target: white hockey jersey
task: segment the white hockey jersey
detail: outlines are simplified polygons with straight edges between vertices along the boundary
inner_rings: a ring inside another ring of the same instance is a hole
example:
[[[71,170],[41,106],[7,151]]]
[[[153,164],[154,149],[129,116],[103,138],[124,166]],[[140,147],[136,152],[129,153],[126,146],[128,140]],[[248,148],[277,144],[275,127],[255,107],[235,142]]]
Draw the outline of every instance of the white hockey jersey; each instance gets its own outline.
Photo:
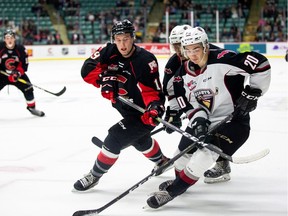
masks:
[[[176,99],[169,103],[177,103],[182,110],[186,113],[192,109],[203,108],[208,115],[207,117],[211,122],[211,126],[216,124],[234,111],[235,104],[246,84],[251,86],[251,88],[262,89],[262,95],[268,90],[271,78],[271,68],[267,59],[261,54],[254,52],[238,53],[238,54],[228,50],[210,50],[206,67],[201,69],[196,65],[190,61],[186,61],[175,74],[173,83]]]

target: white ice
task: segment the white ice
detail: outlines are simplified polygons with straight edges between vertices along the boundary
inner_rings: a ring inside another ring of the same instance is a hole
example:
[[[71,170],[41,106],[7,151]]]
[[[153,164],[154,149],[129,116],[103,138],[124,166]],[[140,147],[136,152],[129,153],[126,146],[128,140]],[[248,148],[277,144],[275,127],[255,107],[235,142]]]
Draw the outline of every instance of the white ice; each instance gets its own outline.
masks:
[[[34,84],[53,92],[61,90],[63,86],[67,87],[66,93],[59,97],[51,95],[39,89],[35,88],[37,107],[45,112],[46,116],[42,118],[33,116],[27,111],[23,95],[14,87],[4,88],[0,94],[0,216],[71,216],[77,210],[99,208],[117,197],[149,174],[154,165],[132,147],[123,151],[118,161],[102,179],[94,189],[86,193],[71,193],[75,181],[80,178],[91,169],[99,149],[91,143],[91,136],[97,136],[103,140],[107,133],[108,128],[119,120],[120,116],[100,94],[99,90],[85,83],[80,76],[80,69],[84,60],[73,61],[31,61],[28,74]],[[257,110],[252,113],[251,124],[252,128],[250,137],[246,144],[233,156],[245,156],[259,151],[266,148],[270,148],[270,154],[261,160],[247,164],[232,164],[231,182],[211,185],[205,184],[202,179],[184,194],[158,210],[142,209],[145,205],[149,194],[157,190],[159,183],[175,177],[172,170],[159,177],[154,177],[100,213],[100,215],[168,215],[213,216],[217,215],[242,216],[282,216],[287,215],[287,120],[288,89],[287,85],[288,65],[283,59],[274,58],[270,60],[272,67],[272,80],[270,89],[259,101]],[[158,140],[166,156],[172,156],[180,138],[180,134],[174,133],[170,135],[165,132],[161,132],[153,136]],[[167,59],[159,59],[162,72]]]

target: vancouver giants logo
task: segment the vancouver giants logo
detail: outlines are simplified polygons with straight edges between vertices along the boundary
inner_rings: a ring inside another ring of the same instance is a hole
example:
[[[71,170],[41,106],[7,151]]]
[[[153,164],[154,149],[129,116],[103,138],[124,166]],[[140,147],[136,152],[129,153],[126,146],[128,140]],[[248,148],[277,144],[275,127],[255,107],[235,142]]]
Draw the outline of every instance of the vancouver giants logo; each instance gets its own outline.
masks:
[[[210,89],[200,89],[196,91],[195,90],[194,95],[195,97],[199,104],[200,104],[204,107],[208,109],[210,111],[211,111],[214,103],[214,92]]]
[[[217,59],[219,59],[223,57],[225,55],[230,52],[229,50],[225,50],[223,51],[217,55]]]

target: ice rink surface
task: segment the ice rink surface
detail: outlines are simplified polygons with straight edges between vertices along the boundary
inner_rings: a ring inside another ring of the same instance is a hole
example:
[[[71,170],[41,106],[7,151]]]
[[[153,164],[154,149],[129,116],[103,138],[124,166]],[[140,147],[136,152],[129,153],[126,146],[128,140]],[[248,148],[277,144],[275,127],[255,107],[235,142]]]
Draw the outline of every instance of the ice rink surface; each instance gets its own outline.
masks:
[[[122,152],[116,164],[103,177],[94,189],[86,193],[77,193],[71,192],[75,181],[80,178],[91,169],[99,149],[91,143],[92,135],[104,139],[110,126],[120,120],[119,114],[111,107],[109,102],[101,97],[99,89],[85,83],[80,76],[80,69],[84,60],[75,61],[31,61],[28,74],[33,83],[50,91],[59,92],[64,86],[68,87],[66,93],[59,97],[54,96],[35,88],[37,107],[45,112],[46,116],[42,118],[33,116],[27,111],[23,95],[14,87],[4,88],[0,93],[0,201],[0,216],[71,216],[76,210],[85,209],[93,209],[101,207],[124,192],[149,174],[154,165],[133,148],[128,148]],[[232,164],[231,181],[225,183],[210,185],[205,184],[202,179],[184,194],[158,210],[142,209],[145,205],[149,194],[157,190],[159,184],[166,180],[174,178],[172,169],[159,177],[154,177],[99,214],[102,215],[133,215],[158,216],[165,215],[214,216],[218,215],[241,216],[282,216],[287,215],[287,160],[288,120],[287,116],[288,104],[288,63],[278,57],[270,59],[272,67],[272,79],[271,86],[266,95],[259,99],[257,110],[251,113],[251,134],[249,139],[246,143],[234,156],[246,156],[266,148],[270,148],[270,154],[261,160],[247,164]],[[166,156],[172,156],[180,138],[179,134],[174,133],[170,135],[165,132],[161,132],[153,136],[158,140]],[[167,59],[159,59],[162,72]]]

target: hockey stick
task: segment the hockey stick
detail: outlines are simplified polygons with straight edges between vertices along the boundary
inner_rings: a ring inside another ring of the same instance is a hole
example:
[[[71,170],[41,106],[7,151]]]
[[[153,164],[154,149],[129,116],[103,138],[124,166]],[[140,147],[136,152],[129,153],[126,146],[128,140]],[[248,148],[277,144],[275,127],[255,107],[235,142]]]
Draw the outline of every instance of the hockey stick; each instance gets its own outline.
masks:
[[[29,82],[23,79],[19,78],[18,81],[29,86],[35,87],[46,92],[56,96],[59,96],[63,94],[63,92],[64,94],[66,90],[66,86],[64,86],[62,90],[56,93],[54,93],[38,86],[36,86],[36,85]],[[7,72],[1,71],[0,72],[4,75],[9,76],[9,74]]]
[[[99,137],[93,136],[91,140],[93,144],[100,148],[102,148],[103,142],[103,141],[98,138]],[[157,134],[157,133],[162,131],[165,130],[166,126],[163,126],[155,130],[153,130],[150,134],[150,136]],[[184,116],[182,118],[181,116],[181,121],[182,121],[188,117]]]
[[[103,141],[98,138],[99,137],[93,136],[91,140],[93,144],[100,148],[102,148],[103,142]],[[162,127],[155,130],[150,133],[151,136],[158,133],[159,132],[160,132],[165,129],[165,126]]]
[[[237,164],[249,163],[257,160],[267,155],[270,151],[269,149],[265,149],[255,154],[249,155],[250,156],[238,157],[234,157],[223,153],[221,149],[212,144],[207,144],[202,142],[197,138],[175,126],[164,120],[158,117],[157,116],[156,120],[166,126],[176,131],[199,145],[201,145],[206,148],[212,151],[213,151],[223,158]],[[136,104],[118,95],[117,99],[126,104],[139,111],[143,113],[145,112],[145,109],[144,109]],[[225,122],[230,121],[233,117],[233,113],[229,115],[228,116],[218,124],[216,126],[220,124],[221,124],[221,126],[223,121]]]
[[[147,176],[128,189],[118,196],[103,206],[97,209],[85,210],[81,210],[74,212],[73,216],[93,216],[97,215],[127,195],[143,184],[151,178],[155,173],[159,172],[168,167],[185,154],[195,147],[196,144],[194,140],[193,143],[187,147],[186,148],[157,169],[153,171]],[[208,133],[210,133],[217,129],[225,123],[231,119],[226,118],[220,122],[209,130]]]

